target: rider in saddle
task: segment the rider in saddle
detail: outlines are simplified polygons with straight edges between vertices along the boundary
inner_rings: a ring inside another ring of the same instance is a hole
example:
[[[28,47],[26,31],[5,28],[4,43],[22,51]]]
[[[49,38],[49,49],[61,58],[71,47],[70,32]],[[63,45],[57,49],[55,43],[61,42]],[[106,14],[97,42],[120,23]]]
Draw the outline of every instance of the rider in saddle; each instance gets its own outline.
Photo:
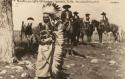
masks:
[[[86,27],[90,25],[90,15],[91,14],[87,13],[84,15],[86,16],[85,23]]]
[[[65,5],[64,4],[63,9],[65,9],[61,14],[61,18],[62,22],[71,21],[72,19],[72,12],[68,9],[72,7],[69,5]]]
[[[107,19],[106,14],[107,13],[103,12],[100,14],[103,16],[102,20],[106,22],[107,20],[108,22],[108,17]]]
[[[103,12],[101,14],[102,16],[102,20],[100,21],[101,25],[104,25],[105,27],[105,29],[109,27],[110,26],[109,23],[108,19],[105,12]]]
[[[78,21],[80,19],[78,14],[80,14],[76,11],[74,12],[73,21]]]

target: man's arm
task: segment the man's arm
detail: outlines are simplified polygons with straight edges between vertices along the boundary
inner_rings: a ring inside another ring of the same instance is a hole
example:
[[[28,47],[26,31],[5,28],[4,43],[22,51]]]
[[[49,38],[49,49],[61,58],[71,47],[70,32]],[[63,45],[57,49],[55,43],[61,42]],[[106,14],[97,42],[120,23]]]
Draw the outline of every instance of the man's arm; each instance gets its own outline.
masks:
[[[65,14],[64,10],[61,14],[61,19],[64,23],[65,18]]]

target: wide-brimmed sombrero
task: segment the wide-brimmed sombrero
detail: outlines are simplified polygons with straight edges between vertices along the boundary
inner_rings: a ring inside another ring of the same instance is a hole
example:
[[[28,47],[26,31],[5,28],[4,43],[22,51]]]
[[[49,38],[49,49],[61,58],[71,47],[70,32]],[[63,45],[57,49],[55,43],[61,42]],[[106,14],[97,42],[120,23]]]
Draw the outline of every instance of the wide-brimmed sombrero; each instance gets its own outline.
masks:
[[[63,7],[64,9],[69,8],[71,8],[71,6],[67,4],[68,5],[63,5]]]
[[[76,14],[80,14],[76,11],[72,13]]]
[[[90,14],[88,13],[86,13],[85,16],[90,16]]]
[[[34,20],[34,18],[32,17],[28,17],[27,20]]]
[[[101,15],[106,15],[106,13],[104,12],[102,12]]]

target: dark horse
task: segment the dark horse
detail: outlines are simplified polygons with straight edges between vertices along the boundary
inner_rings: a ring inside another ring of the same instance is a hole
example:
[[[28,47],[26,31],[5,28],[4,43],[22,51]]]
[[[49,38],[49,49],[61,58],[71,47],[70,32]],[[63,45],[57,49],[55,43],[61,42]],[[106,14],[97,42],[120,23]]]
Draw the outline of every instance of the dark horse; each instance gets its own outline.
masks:
[[[104,26],[106,25],[102,24],[103,23],[96,20],[92,20],[92,26],[96,28],[99,36],[99,42],[102,43],[102,36],[105,31],[107,32],[105,33],[112,32],[115,39],[116,42],[118,39],[118,34],[117,36],[118,32],[118,26],[114,24],[109,24],[109,26]]]
[[[22,45],[25,44],[25,48],[27,48],[33,51],[34,51],[35,47],[34,49],[34,44],[36,47],[37,41],[37,40],[32,27],[34,25],[32,23],[24,22],[25,21],[22,22],[21,35],[20,36]]]
[[[83,41],[84,36],[86,33],[87,37],[87,41],[90,42],[92,41],[91,36],[92,38],[93,31],[95,30],[95,26],[94,28],[93,24],[86,22],[81,22],[81,26],[82,24],[81,29],[81,31],[82,43]]]
[[[72,35],[73,39],[72,37],[73,41],[73,42],[76,46],[79,42],[80,32],[81,24],[81,20],[80,19],[75,19],[77,20],[74,20],[72,25],[73,27],[72,28],[73,32],[72,30]]]
[[[64,27],[63,28],[65,36],[67,39],[68,44],[73,44],[73,39],[74,41],[73,36],[73,22],[69,20],[68,20],[64,22],[63,25]]]
[[[21,40],[24,38],[28,38],[33,34],[32,27],[32,23],[24,23],[24,21],[22,22],[21,33]]]

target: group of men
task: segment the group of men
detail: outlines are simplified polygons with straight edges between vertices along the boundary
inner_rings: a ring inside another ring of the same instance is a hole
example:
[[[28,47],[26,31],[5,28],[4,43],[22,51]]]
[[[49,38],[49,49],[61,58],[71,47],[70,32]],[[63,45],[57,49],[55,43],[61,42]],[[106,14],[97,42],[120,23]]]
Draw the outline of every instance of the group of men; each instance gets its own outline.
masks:
[[[73,12],[74,15],[71,14],[73,13],[68,9],[72,7],[69,5],[64,5],[63,8],[66,9],[62,12],[61,17],[62,22],[64,22],[68,19],[71,20],[80,19],[79,14],[78,16],[79,13],[77,11]],[[90,23],[90,15],[91,14],[87,13],[85,15],[85,21],[86,23]],[[100,14],[103,16],[102,20],[104,21],[108,21],[108,17],[107,19],[106,14],[107,13],[103,12]]]

